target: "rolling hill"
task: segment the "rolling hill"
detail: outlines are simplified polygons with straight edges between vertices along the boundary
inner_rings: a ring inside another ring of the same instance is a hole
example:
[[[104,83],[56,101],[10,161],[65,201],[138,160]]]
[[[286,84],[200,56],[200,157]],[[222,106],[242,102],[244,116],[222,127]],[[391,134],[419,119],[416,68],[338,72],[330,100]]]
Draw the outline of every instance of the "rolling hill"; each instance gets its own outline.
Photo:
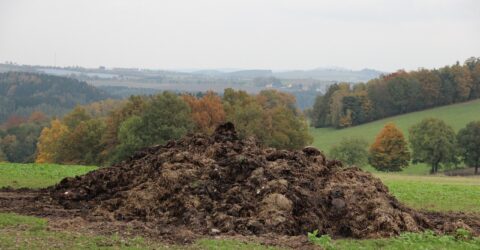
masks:
[[[403,132],[406,138],[408,139],[408,130],[410,126],[421,121],[422,119],[431,117],[441,119],[451,126],[457,131],[465,126],[469,121],[480,120],[480,99],[468,102],[444,106],[387,118],[368,123],[353,127],[343,129],[325,128],[311,128],[310,132],[314,138],[313,146],[317,147],[323,151],[328,153],[330,149],[344,138],[353,137],[362,138],[366,140],[371,144],[374,140],[376,135],[383,127],[387,122],[394,122]],[[417,170],[423,173],[422,170]],[[424,170],[427,172],[428,168]]]
[[[310,132],[314,139],[313,145],[328,154],[331,148],[342,140],[342,138],[347,138],[351,137],[362,138],[368,141],[368,143],[373,143],[375,137],[387,122],[392,122],[402,130],[405,137],[408,139],[408,128],[423,119],[431,117],[441,119],[451,126],[457,131],[462,128],[471,121],[480,120],[480,99],[472,101],[434,108],[391,117],[360,125],[353,127],[343,129],[325,128],[310,128]],[[412,164],[401,172],[403,174],[426,175],[429,173],[429,167],[425,164]],[[365,169],[371,172],[377,172],[370,166],[366,166]]]
[[[0,123],[4,121],[11,115],[27,116],[34,111],[41,111],[50,116],[64,114],[77,105],[85,104],[105,99],[110,97],[107,93],[83,82],[73,78],[56,76],[44,74],[21,72],[10,72],[6,73],[0,73]]]

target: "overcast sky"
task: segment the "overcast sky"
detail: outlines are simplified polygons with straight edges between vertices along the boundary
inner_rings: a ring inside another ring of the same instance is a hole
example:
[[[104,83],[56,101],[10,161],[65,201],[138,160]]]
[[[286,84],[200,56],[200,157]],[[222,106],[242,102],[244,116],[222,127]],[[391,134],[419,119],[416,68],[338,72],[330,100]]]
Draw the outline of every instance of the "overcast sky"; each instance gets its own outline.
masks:
[[[76,65],[90,67],[133,67],[163,69],[216,68],[308,69],[319,67],[337,66],[353,69],[372,68],[387,71],[403,68],[409,70],[420,67],[433,68],[462,61],[471,56],[480,56],[480,0],[419,0],[415,1],[403,0],[378,1],[374,0],[331,1],[309,0],[241,0],[237,1],[221,0],[165,0],[161,1],[79,0],[74,1],[64,0],[0,0],[0,62],[12,61],[22,64],[53,65],[56,57],[56,66],[69,66]]]

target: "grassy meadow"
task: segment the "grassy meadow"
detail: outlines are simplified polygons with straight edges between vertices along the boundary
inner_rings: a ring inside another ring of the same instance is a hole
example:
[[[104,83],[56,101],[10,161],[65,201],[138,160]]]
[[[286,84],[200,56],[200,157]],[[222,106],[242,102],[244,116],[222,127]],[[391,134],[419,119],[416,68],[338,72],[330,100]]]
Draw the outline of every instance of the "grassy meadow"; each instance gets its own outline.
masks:
[[[317,147],[327,153],[331,147],[339,143],[344,138],[354,137],[366,139],[370,144],[374,141],[375,137],[387,122],[394,122],[397,127],[403,131],[404,136],[408,138],[408,131],[409,127],[425,118],[436,118],[444,120],[449,125],[453,127],[457,131],[462,128],[471,121],[480,120],[480,99],[472,101],[445,106],[391,117],[364,124],[349,128],[342,129],[326,128],[312,128],[310,132],[314,138],[313,146]]]
[[[274,247],[269,247],[254,243],[245,243],[240,241],[227,239],[203,239],[187,246],[168,245],[140,237],[126,239],[114,234],[109,236],[89,235],[77,232],[49,230],[47,219],[8,213],[0,213],[0,249],[145,249],[279,249]],[[382,179],[392,193],[401,201],[415,208],[436,211],[464,211],[480,213],[480,179],[464,177],[418,176],[378,173],[374,174]],[[434,235],[431,231],[423,233],[406,233],[394,238],[361,240],[345,239],[334,240],[321,238],[317,243],[326,249],[478,249],[480,238],[459,239],[459,237]],[[34,188],[45,187],[56,183],[64,177],[84,174],[95,169],[95,167],[46,164],[19,164],[1,163],[0,168],[0,187],[11,186],[17,188],[25,187]]]
[[[78,175],[82,175],[97,168],[98,167],[92,166],[66,165],[50,164],[24,164],[0,163],[0,187],[4,187],[8,186],[14,188],[28,187],[31,188],[40,188],[50,186],[55,184],[65,177],[72,177]]]
[[[331,148],[338,143],[344,138],[361,138],[366,140],[369,144],[374,142],[376,136],[386,123],[393,122],[403,133],[408,141],[408,129],[413,125],[425,118],[436,118],[441,119],[454,128],[456,132],[467,125],[468,122],[480,120],[480,99],[472,101],[445,106],[391,117],[349,128],[342,129],[328,128],[311,128],[310,132],[314,139],[313,146],[317,147],[328,154]],[[429,175],[430,167],[426,164],[421,163],[417,164],[412,164],[400,172],[400,174],[415,175]],[[364,169],[370,172],[377,173],[375,169],[370,166],[365,166]]]

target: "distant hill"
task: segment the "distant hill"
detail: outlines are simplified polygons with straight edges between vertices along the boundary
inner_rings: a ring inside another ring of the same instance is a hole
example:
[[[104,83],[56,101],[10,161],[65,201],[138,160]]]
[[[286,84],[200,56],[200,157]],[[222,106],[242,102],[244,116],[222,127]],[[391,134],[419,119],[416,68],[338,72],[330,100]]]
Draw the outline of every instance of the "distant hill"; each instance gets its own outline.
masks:
[[[98,101],[110,97],[107,93],[84,82],[71,78],[42,74],[23,72],[8,72],[6,73],[0,73],[0,124],[12,115],[27,116],[34,111],[40,111],[50,116],[64,114],[77,105]]]
[[[347,82],[365,82],[374,78],[378,77],[385,72],[369,69],[365,69],[357,71],[339,68],[317,68],[319,69],[307,70],[297,70],[293,71],[277,72],[273,74],[275,77],[285,79],[304,79],[308,78],[312,79],[328,81]]]
[[[350,138],[354,137],[358,138],[362,138],[366,140],[370,143],[374,142],[375,137],[387,122],[394,122],[396,126],[400,128],[404,134],[404,135],[408,140],[408,131],[409,127],[425,118],[436,118],[444,120],[449,125],[453,127],[457,131],[465,126],[468,122],[480,120],[480,100],[475,100],[467,102],[439,107],[416,112],[407,113],[402,115],[394,116],[344,129],[326,128],[311,128],[310,131],[314,137],[313,145],[326,152],[330,150],[332,146],[337,144],[344,138]]]

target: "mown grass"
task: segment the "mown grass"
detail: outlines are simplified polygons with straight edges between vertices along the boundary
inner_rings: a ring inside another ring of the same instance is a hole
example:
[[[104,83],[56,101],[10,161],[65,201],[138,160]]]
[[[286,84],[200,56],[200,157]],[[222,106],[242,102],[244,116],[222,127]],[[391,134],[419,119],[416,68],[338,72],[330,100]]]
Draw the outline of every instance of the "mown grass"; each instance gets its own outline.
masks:
[[[459,235],[436,235],[430,231],[422,233],[405,233],[397,237],[379,239],[357,240],[346,239],[340,240],[336,240],[326,244],[322,244],[323,248],[328,250],[332,249],[345,250],[355,250],[360,249],[364,250],[377,249],[400,250],[414,250],[418,249],[425,250],[478,250],[480,247],[480,238],[475,238],[470,235],[460,231]]]
[[[62,179],[66,177],[71,177],[84,174],[97,168],[93,166],[68,165],[48,164],[29,164],[7,163],[0,163],[0,187],[4,187],[9,186],[15,188],[27,187],[30,188],[41,188],[56,184]]]
[[[394,122],[397,127],[403,131],[404,135],[408,140],[408,129],[413,125],[425,118],[436,118],[444,120],[447,124],[453,127],[457,131],[462,128],[468,123],[472,121],[480,120],[480,100],[473,101],[440,107],[391,117],[349,128],[342,129],[326,128],[311,128],[310,132],[314,139],[313,146],[317,147],[328,154],[329,150],[340,142],[344,138],[363,138],[369,143],[373,143],[375,137],[380,131],[386,123]],[[404,174],[412,174],[416,175],[429,173],[429,167],[424,164],[413,164],[401,172]],[[368,165],[365,169],[372,170]]]
[[[389,174],[375,174],[387,185],[391,193],[401,201],[414,208],[435,211],[455,211],[476,212],[480,213],[480,177],[462,177],[428,176],[412,176]]]
[[[90,235],[67,231],[62,232],[49,230],[45,219],[8,213],[0,213],[0,249],[278,249],[278,248],[263,246],[256,243],[246,243],[235,240],[202,239],[188,246],[168,245],[140,237],[132,238],[124,238],[117,235],[106,236]],[[375,173],[389,188],[392,193],[401,201],[415,208],[439,211],[463,211],[480,212],[480,178],[425,176],[415,176],[379,173]],[[438,236],[428,232],[417,234],[404,234],[396,238],[361,240],[343,239],[331,241],[331,249],[456,249],[480,249],[480,241],[476,239],[460,240],[452,236]],[[29,187],[45,187],[56,183],[64,177],[83,174],[95,169],[95,167],[30,164],[5,164],[0,164],[0,186]]]

